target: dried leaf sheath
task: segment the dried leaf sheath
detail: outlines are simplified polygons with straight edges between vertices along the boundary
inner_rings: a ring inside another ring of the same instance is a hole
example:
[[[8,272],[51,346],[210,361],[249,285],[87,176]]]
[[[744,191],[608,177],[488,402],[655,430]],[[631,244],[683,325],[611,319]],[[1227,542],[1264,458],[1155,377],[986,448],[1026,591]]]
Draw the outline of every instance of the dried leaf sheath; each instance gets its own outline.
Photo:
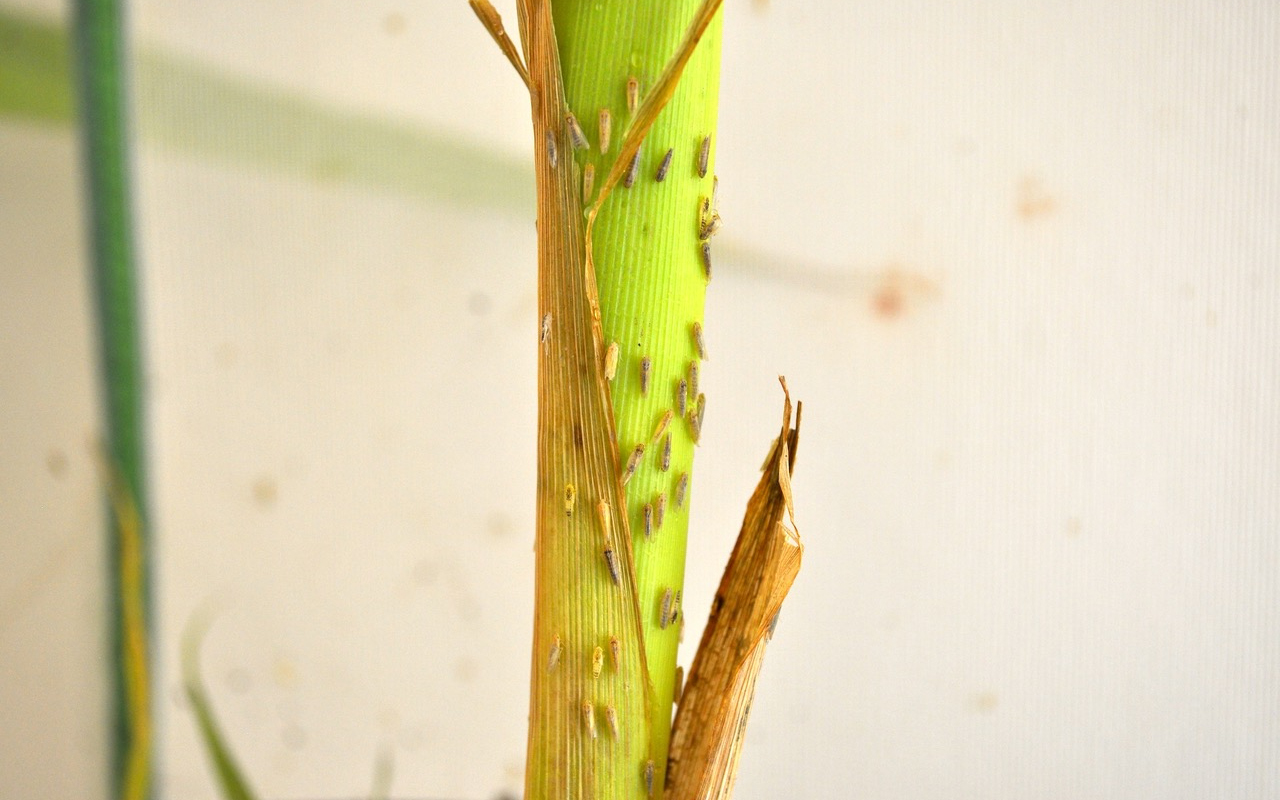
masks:
[[[604,348],[597,320],[591,315],[595,289],[585,262],[581,223],[583,214],[565,118],[562,81],[549,3],[529,0],[520,4],[520,24],[530,78],[538,204],[539,318],[551,316],[551,331],[545,343],[539,343],[539,400],[535,640],[532,662],[529,749],[525,797],[534,800],[545,798],[638,797],[643,794],[642,769],[649,757],[648,725],[627,725],[625,721],[649,716],[649,681],[642,642],[631,537],[619,478],[617,445],[603,366]],[[619,638],[620,665],[593,679],[591,653]],[[605,713],[608,708],[622,722],[618,737],[590,733],[610,729]],[[557,635],[563,649],[556,668],[548,669],[548,651]],[[564,498],[568,484],[575,486],[577,511],[566,515]],[[615,585],[604,553],[607,544],[617,560],[619,583]],[[611,509],[607,528],[595,512],[601,500]],[[546,140],[560,150],[554,166]]]
[[[792,429],[790,395],[786,395],[782,432],[774,445],[760,481],[750,501],[740,533],[713,602],[710,616],[684,689],[672,732],[666,796],[669,800],[704,800],[728,797],[735,775],[747,718],[770,627],[798,571],[803,549],[797,533],[783,523],[783,513],[792,514],[790,480],[799,434],[799,411]]]

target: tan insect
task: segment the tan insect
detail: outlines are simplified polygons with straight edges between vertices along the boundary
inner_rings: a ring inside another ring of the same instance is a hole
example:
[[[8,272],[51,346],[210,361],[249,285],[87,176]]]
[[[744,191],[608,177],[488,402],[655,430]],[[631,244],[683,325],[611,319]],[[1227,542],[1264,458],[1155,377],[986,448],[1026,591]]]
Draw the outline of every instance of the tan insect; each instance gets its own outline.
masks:
[[[639,98],[639,81],[634,77],[629,77],[626,86],[626,96],[627,106],[630,113],[634,114],[638,106]]]
[[[709,157],[711,141],[711,137],[708,135],[702,139],[698,155],[697,164],[699,178],[703,177],[707,174],[709,163]]]
[[[595,175],[595,169],[594,165],[589,163],[584,167],[582,175],[582,198],[584,204],[588,204],[592,198],[593,194]]]
[[[703,333],[703,329],[701,323],[697,322],[693,322],[691,328],[692,336],[696,349],[701,360],[707,360],[706,351]]]
[[[673,593],[671,589],[667,588],[663,593],[660,605],[659,627],[664,630],[671,621],[671,616]]]
[[[615,739],[619,738],[618,716],[615,707],[611,705],[606,705],[605,710],[606,718],[612,734]]]
[[[659,529],[662,527],[665,515],[666,505],[666,495],[664,491],[658,495],[655,507],[655,527]]]
[[[549,311],[542,319],[540,334],[540,343],[544,344],[550,339],[552,323],[552,316]]]
[[[597,735],[594,708],[593,704],[589,701],[583,701],[581,708],[586,728],[590,738],[595,739]]]
[[[667,432],[670,424],[674,417],[674,413],[671,409],[667,409],[659,421],[650,439],[651,443],[655,443],[659,441],[662,436]]]
[[[692,433],[692,437],[695,443],[699,442],[702,429],[704,423],[706,402],[705,394],[699,394],[696,409],[691,412],[690,417],[690,425]]]
[[[576,502],[576,487],[571,483],[566,485],[565,496],[565,501],[564,501],[566,516],[572,516]]]
[[[653,787],[655,768],[653,760],[648,760],[645,764],[643,772],[647,795],[651,797],[653,793]]]
[[[672,443],[671,435],[667,434],[664,440],[663,448],[660,463],[660,470],[664,472],[668,471],[670,466]]]
[[[627,461],[621,477],[622,485],[626,485],[633,476],[640,461],[644,453],[644,444],[637,444],[631,453]]]
[[[683,507],[685,499],[686,492],[688,485],[688,473],[682,473],[677,484],[674,501],[677,508]]]
[[[600,522],[604,540],[608,544],[611,540],[611,510],[609,504],[603,500],[597,502],[597,510],[598,518]]]
[[[611,139],[611,114],[608,108],[602,108],[599,112],[599,148],[601,153],[605,153],[609,150]]]
[[[557,168],[558,156],[554,132],[548,129],[545,134],[545,140],[549,165],[553,169]]]
[[[689,362],[688,373],[688,395],[691,401],[698,395],[699,381],[699,363],[696,359]]]
[[[621,671],[621,644],[619,640],[616,636],[610,636],[610,648],[613,667],[615,671]]]
[[[650,504],[645,504],[642,511],[643,519],[643,527],[645,538],[648,539],[652,537],[653,511],[653,506]]]
[[[606,380],[612,381],[616,374],[619,355],[619,346],[617,342],[612,342],[607,349],[604,362],[604,372]]]
[[[676,400],[677,413],[682,417],[686,414],[687,394],[687,384],[686,380],[682,379],[677,383]]]
[[[548,663],[547,670],[550,671],[554,670],[558,663],[562,651],[561,642],[561,637],[557,634],[553,636],[548,659]]]
[[[682,695],[684,676],[684,670],[683,666],[677,666],[675,672],[673,684],[673,703],[679,704]]]
[[[569,133],[571,145],[574,149],[589,149],[589,144],[583,131],[574,114],[570,112],[565,115],[567,128]]]
[[[651,366],[651,360],[648,356],[644,356],[640,363],[640,388],[642,396],[647,396]]]
[[[712,263],[710,241],[703,241],[701,244],[701,257],[706,279],[710,280],[712,276]]]
[[[594,648],[592,656],[592,674],[594,678],[598,679],[603,669],[604,659],[603,649],[598,646]]]

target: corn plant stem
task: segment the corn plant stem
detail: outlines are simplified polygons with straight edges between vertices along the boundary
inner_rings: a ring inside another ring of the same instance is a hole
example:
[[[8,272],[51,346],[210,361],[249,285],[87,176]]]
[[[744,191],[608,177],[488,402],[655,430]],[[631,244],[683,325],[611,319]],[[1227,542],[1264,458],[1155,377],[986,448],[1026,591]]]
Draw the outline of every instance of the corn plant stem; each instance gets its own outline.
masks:
[[[672,98],[644,140],[633,185],[615,188],[597,218],[593,238],[593,253],[605,343],[619,344],[617,371],[611,386],[619,449],[624,461],[638,444],[646,448],[626,486],[626,502],[634,546],[643,632],[655,699],[649,732],[656,764],[655,795],[662,785],[669,736],[677,652],[682,624],[678,616],[663,626],[662,599],[671,591],[672,615],[684,613],[674,605],[683,585],[694,448],[692,424],[677,409],[679,381],[685,381],[687,412],[697,410],[697,396],[688,394],[690,365],[700,360],[693,336],[693,323],[702,324],[707,280],[699,235],[702,200],[712,197],[720,56],[720,22],[717,17],[700,42]],[[642,98],[676,51],[699,0],[659,0],[599,3],[594,0],[554,0],[553,9],[567,102],[591,145],[572,154],[583,170],[590,163],[598,177],[609,173],[631,117],[627,96],[628,79],[635,78]],[[667,411],[672,410],[670,463],[662,469],[665,436],[651,437]],[[600,109],[608,110],[612,127],[608,151],[601,153]],[[711,137],[705,176],[698,169],[703,142]],[[672,155],[662,180],[656,178],[669,149]],[[682,476],[687,482],[681,503],[676,502]],[[665,506],[660,526],[657,519],[659,503]]]
[[[115,498],[109,518],[110,595],[109,614],[112,675],[112,797],[140,800],[149,795],[151,730],[149,695],[147,527],[142,364],[132,226],[127,114],[125,41],[121,4],[118,0],[76,0],[74,25],[78,93],[86,182],[90,258],[96,307],[103,406],[104,445],[108,476]]]

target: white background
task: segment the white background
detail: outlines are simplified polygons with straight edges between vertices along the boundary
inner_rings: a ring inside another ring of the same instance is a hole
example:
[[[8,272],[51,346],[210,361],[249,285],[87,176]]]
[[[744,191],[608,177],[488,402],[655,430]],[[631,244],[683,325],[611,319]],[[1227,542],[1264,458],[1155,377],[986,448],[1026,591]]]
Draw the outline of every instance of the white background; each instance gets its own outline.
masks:
[[[692,624],[702,618],[780,414],[779,373],[806,407],[794,492],[807,556],[759,681],[737,798],[1274,798],[1280,795],[1280,8],[1268,2],[737,2],[727,3],[718,166],[726,228],[707,310],[709,415],[698,459],[686,603]],[[198,609],[219,609],[203,661],[225,728],[256,786],[267,797],[342,797],[365,790],[379,746],[395,749],[397,796],[479,800],[521,787],[532,586],[535,289],[532,209],[409,189],[319,154],[309,174],[282,168],[293,142],[267,140],[257,161],[213,153],[217,124],[175,145],[173,111],[140,82],[137,187],[152,407],[161,798],[213,798],[213,784],[177,688],[177,640]],[[0,634],[0,795],[12,797],[104,797],[102,562],[92,461],[93,378],[73,131],[0,119]],[[502,164],[527,161],[530,136],[521,86],[461,0],[382,3],[139,0],[129,26],[140,48],[363,118],[457,141]],[[680,659],[687,665],[700,630],[691,626]],[[367,140],[353,134],[334,148],[349,155]],[[28,4],[62,16],[60,1]]]

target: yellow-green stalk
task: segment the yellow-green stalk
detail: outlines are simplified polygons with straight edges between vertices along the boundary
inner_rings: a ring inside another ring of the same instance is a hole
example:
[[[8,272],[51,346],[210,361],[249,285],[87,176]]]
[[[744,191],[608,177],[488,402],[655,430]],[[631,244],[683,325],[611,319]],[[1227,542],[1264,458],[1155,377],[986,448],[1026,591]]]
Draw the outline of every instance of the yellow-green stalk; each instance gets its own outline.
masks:
[[[642,625],[655,701],[648,725],[656,764],[655,796],[662,786],[670,728],[677,650],[684,611],[675,603],[683,585],[695,442],[690,417],[699,407],[697,394],[690,394],[690,365],[700,363],[693,325],[702,326],[708,274],[700,228],[708,222],[713,191],[720,59],[720,19],[708,28],[684,70],[675,93],[644,140],[634,183],[615,187],[596,219],[592,243],[605,343],[618,343],[618,360],[611,390],[620,453],[624,466],[637,444],[646,448],[624,490],[635,555]],[[614,162],[632,114],[628,101],[628,82],[634,80],[642,99],[675,53],[700,2],[690,0],[552,0],[567,105],[586,136],[589,148],[571,151],[580,168],[592,167],[598,187]],[[672,410],[670,464],[662,470],[665,436],[652,438],[667,411]],[[601,110],[610,114],[609,150],[601,150]],[[669,589],[672,619],[662,628],[662,602]],[[679,382],[685,381],[685,416],[679,414]],[[668,150],[672,155],[662,181],[656,179]],[[665,513],[658,527],[658,504],[665,494]],[[703,142],[709,139],[704,175],[701,166]],[[682,477],[686,482],[682,504],[676,501]],[[647,504],[650,509],[649,536],[645,536]]]

